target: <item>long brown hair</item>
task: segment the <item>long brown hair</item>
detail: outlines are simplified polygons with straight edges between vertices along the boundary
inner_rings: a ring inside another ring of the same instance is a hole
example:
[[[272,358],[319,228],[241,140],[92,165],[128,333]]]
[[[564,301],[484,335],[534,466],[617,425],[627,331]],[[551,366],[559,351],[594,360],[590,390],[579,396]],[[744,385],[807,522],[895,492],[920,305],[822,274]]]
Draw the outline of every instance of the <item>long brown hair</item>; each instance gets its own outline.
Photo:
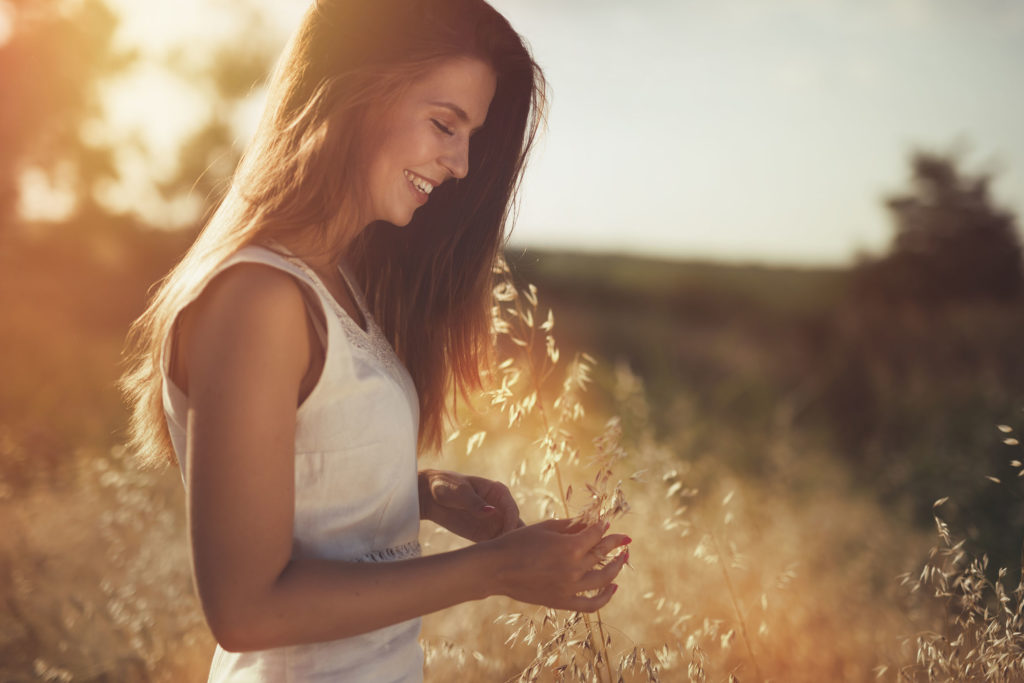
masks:
[[[481,387],[481,373],[491,361],[489,329],[492,269],[501,249],[526,160],[543,115],[545,82],[523,41],[502,16],[483,0],[318,0],[310,6],[271,78],[267,109],[227,193],[195,243],[165,279],[129,334],[128,369],[120,383],[132,411],[129,437],[141,458],[154,463],[175,457],[163,413],[161,356],[177,315],[195,288],[226,258],[245,245],[287,239],[305,245],[298,253],[330,253],[342,246],[373,314],[414,380],[420,400],[419,448],[436,448],[441,444],[445,419],[457,397]],[[348,224],[366,193],[360,177],[371,151],[373,122],[417,78],[452,57],[475,57],[492,66],[498,79],[485,125],[472,138],[467,178],[438,187],[403,230],[379,221],[363,228]]]

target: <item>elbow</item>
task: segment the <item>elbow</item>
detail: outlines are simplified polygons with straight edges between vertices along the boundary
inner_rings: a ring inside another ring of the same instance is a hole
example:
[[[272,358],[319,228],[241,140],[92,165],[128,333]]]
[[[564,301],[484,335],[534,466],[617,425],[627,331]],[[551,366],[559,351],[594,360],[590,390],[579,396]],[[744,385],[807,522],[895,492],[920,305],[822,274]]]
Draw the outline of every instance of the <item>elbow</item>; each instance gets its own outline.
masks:
[[[256,651],[294,644],[290,639],[290,630],[281,613],[279,601],[275,599],[275,588],[272,582],[239,581],[225,574],[205,574],[197,571],[196,587],[205,620],[214,638],[223,650],[235,653]]]
[[[209,605],[204,603],[203,608],[206,621],[215,639],[221,648],[229,652],[237,653],[268,649],[280,645],[276,640],[265,623],[253,609],[242,609],[225,605]]]
[[[252,639],[247,636],[244,632],[239,632],[233,629],[228,629],[215,627],[212,622],[208,622],[211,628],[214,638],[219,646],[225,651],[233,653],[239,653],[255,651],[261,649],[254,645]]]
[[[206,620],[213,636],[220,647],[226,651],[235,653],[246,652],[262,649],[257,643],[257,639],[252,631],[244,621],[234,619],[222,614],[213,615],[210,611],[206,611]]]

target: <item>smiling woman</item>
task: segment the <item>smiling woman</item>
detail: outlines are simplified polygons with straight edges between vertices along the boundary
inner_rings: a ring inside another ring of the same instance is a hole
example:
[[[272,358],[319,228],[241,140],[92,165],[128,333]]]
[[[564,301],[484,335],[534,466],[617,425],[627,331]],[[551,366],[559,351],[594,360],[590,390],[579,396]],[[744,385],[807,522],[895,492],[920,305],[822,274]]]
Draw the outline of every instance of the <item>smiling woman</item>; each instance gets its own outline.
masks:
[[[368,169],[367,177],[369,197],[374,203],[370,210],[373,218],[401,226],[409,222],[416,207],[425,204],[434,188],[453,178],[457,180],[468,176],[470,136],[483,125],[496,88],[496,75],[489,64],[473,57],[444,61],[422,79],[413,84],[392,109],[381,131],[381,143]]]
[[[568,520],[547,520],[525,527],[510,492],[501,482],[416,467],[418,453],[439,446],[450,401],[478,387],[491,360],[489,331],[492,273],[543,101],[543,78],[516,32],[483,0],[318,0],[307,12],[272,78],[266,113],[221,205],[183,260],[166,278],[130,336],[132,366],[121,383],[133,410],[133,443],[144,459],[177,460],[186,486],[194,577],[207,621],[219,644],[209,679],[216,681],[421,681],[420,615],[496,593],[556,608],[593,611],[609,601],[626,554],[602,565],[606,554],[629,539]],[[422,558],[418,541],[419,519],[430,519],[475,543],[461,550]]]

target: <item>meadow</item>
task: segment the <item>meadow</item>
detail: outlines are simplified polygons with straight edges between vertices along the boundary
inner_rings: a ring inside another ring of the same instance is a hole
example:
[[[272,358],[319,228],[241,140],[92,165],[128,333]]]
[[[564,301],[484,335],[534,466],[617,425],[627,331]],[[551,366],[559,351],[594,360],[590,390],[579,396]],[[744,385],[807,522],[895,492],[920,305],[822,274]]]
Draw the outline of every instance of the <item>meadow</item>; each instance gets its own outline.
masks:
[[[492,598],[428,616],[423,625],[427,680],[852,681],[1024,680],[1021,566],[1024,515],[1018,430],[1024,427],[1024,314],[1009,305],[884,310],[851,304],[849,271],[675,262],[525,251],[508,253],[516,284],[502,291],[499,348],[507,362],[438,457],[425,458],[424,466],[464,470],[511,482],[527,522],[554,514],[600,515],[634,539],[619,593],[597,621]],[[0,645],[0,679],[7,681],[204,681],[213,644],[192,589],[184,522],[184,499],[178,469],[140,470],[121,446],[125,415],[114,386],[122,340],[149,287],[183,250],[189,235],[156,233],[112,222],[100,231],[41,226],[34,237],[6,237],[0,248],[0,373]],[[427,553],[455,547],[460,541],[426,523],[421,534]]]

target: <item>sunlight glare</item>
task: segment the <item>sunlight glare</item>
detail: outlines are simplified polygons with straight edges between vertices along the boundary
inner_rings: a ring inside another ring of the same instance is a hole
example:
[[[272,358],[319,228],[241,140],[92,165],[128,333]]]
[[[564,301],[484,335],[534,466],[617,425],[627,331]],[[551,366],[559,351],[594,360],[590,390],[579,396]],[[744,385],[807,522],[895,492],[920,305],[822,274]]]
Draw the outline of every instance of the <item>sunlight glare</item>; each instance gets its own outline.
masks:
[[[199,44],[203,47],[230,39],[232,32],[237,26],[237,16],[225,3],[217,3],[210,0],[177,0],[173,3],[131,0],[109,0],[120,18],[119,39],[124,43],[140,49],[147,54],[160,54],[187,44]]]
[[[209,112],[210,103],[204,92],[198,90],[166,70],[152,64],[147,64],[135,69],[110,87],[105,94],[104,103],[107,114],[107,125],[112,134],[122,135],[126,130],[139,135],[154,164],[149,173],[158,177],[167,178],[176,168],[178,151],[182,142],[204,122]]]
[[[57,168],[57,178],[51,179],[43,170],[36,168],[28,168],[18,178],[19,188],[18,196],[19,200],[18,212],[26,221],[55,222],[64,220],[71,216],[76,207],[75,194],[68,189],[72,184],[70,179]]]
[[[201,212],[203,205],[202,198],[193,193],[179,196],[169,200],[162,197],[150,181],[151,175],[147,159],[137,153],[118,154],[116,162],[120,176],[119,180],[103,183],[97,189],[97,199],[105,206],[115,212],[136,212],[143,221],[152,226],[163,229],[175,229],[192,224]]]
[[[8,42],[13,32],[13,25],[11,13],[13,11],[5,4],[0,2],[0,46],[2,46]]]

